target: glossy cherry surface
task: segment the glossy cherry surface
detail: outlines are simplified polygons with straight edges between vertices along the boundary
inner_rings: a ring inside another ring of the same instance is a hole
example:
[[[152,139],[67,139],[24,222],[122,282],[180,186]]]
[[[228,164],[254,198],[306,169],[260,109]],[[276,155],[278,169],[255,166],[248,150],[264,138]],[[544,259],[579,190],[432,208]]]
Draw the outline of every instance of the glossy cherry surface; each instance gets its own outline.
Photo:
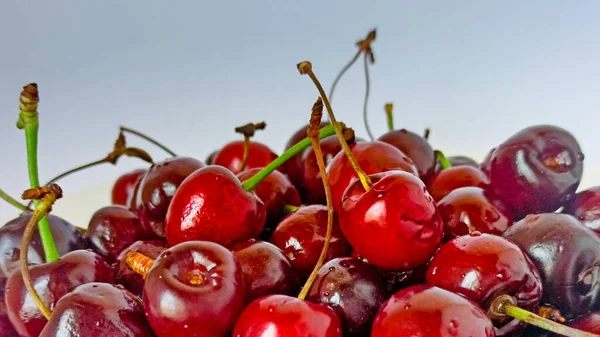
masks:
[[[355,180],[348,188],[343,197],[339,215],[342,232],[357,253],[379,268],[395,271],[413,269],[429,260],[440,245],[443,233],[443,224],[436,206],[423,183],[417,176],[403,171],[396,170],[377,174],[369,175],[373,184],[367,193],[359,181]]]
[[[485,311],[474,302],[462,296],[440,288],[426,285],[415,285],[401,290],[396,293],[382,305],[374,320],[371,337],[406,337],[410,336],[427,337],[495,337],[494,328]]]
[[[362,336],[369,336],[373,320],[378,310],[388,297],[386,290],[386,283],[375,267],[357,258],[345,257],[331,260],[322,266],[305,300],[331,307],[341,319],[345,337]]]
[[[135,196],[134,208],[138,213],[143,225],[146,226],[151,233],[160,238],[165,237],[164,223],[166,214],[172,198],[182,181],[195,171],[205,166],[201,161],[188,157],[173,157],[152,165],[144,176],[140,179]]]
[[[593,309],[600,297],[599,275],[600,261],[600,238],[592,231],[581,224],[577,219],[570,215],[553,213],[530,215],[509,227],[503,236],[518,245],[530,258],[542,276],[544,293],[542,300],[543,304],[549,304],[559,309],[564,317],[568,319],[585,313]]]
[[[427,267],[427,264],[423,264],[415,269],[411,270],[391,271],[379,268],[376,268],[386,284],[386,292],[388,297],[400,290],[406,287],[417,284],[424,284]],[[369,263],[367,259],[362,257],[355,251],[353,251],[350,256],[351,257],[359,259],[365,263]]]
[[[418,171],[410,158],[393,146],[383,142],[377,141],[365,141],[349,145],[352,152],[362,170],[367,174],[373,174],[393,170],[400,170],[408,172],[418,176]],[[343,195],[345,191],[354,179],[359,178],[345,154],[342,150],[333,158],[328,169],[328,176],[331,189],[332,200],[334,209],[339,212]]]
[[[165,227],[167,242],[172,246],[186,241],[195,240],[211,241],[226,246],[258,236],[264,228],[266,213],[264,205],[254,194],[243,189],[240,181],[232,172],[221,166],[211,165],[194,172],[183,182],[175,193],[168,210]]]
[[[596,186],[582,191],[576,194],[572,200],[566,205],[563,212],[574,216],[583,223],[583,225],[600,234],[600,186]]]
[[[244,278],[244,282],[247,290],[246,293],[247,303],[255,299],[264,295],[277,294],[291,295],[299,291],[300,284],[294,268],[289,260],[279,248],[268,242],[252,239],[235,244],[230,248],[240,265]]]
[[[212,161],[212,165],[218,165],[226,168],[236,174],[241,171],[244,151],[244,140],[229,142],[215,154]],[[260,167],[265,167],[278,157],[269,147],[261,143],[251,140],[249,149],[248,158],[246,164],[246,169],[250,169]]]
[[[0,336],[13,337],[19,337],[8,317],[8,315],[5,303],[5,290],[6,278],[2,277],[0,280]]]
[[[579,144],[572,134],[565,130],[556,126],[546,125],[538,125],[526,128],[516,133],[496,148],[487,160],[483,167],[490,180],[489,191],[507,206],[515,219],[519,219],[529,214],[552,212],[566,204],[576,191],[582,178],[584,156]]]
[[[502,206],[489,200],[486,196],[484,189],[477,187],[464,187],[454,190],[437,202],[437,206],[444,225],[444,240],[448,241],[456,237],[475,232],[488,233],[500,235],[512,224],[512,220],[507,214]]]
[[[489,180],[483,171],[478,168],[470,166],[454,166],[437,172],[428,183],[428,190],[436,202],[440,200],[453,190],[463,187],[473,186],[485,188],[489,184]]]
[[[342,328],[340,319],[331,308],[285,295],[269,295],[252,301],[243,311],[235,325],[232,336],[249,337],[303,337],[307,336],[316,337],[342,337]]]
[[[483,308],[489,312],[489,307],[497,296],[505,294],[511,296],[519,307],[529,311],[536,312],[542,296],[542,283],[539,273],[533,264],[517,245],[500,236],[475,232],[469,235],[459,237],[443,245],[435,255],[429,265],[426,277],[426,284],[439,287],[455,293],[463,295],[479,304]],[[526,324],[519,320],[507,317],[493,319],[496,336],[511,336],[524,329]]]
[[[299,209],[285,217],[277,227],[271,237],[270,242],[283,251],[297,271],[300,278],[307,277],[313,269],[320,255],[324,245],[327,228],[327,218],[328,216],[327,207],[322,205],[301,206]],[[347,256],[351,251],[351,247],[341,232],[337,216],[334,215],[334,220],[332,234],[327,256],[326,261],[330,260],[337,257]]]
[[[137,241],[123,250],[117,258],[116,262],[112,265],[115,271],[115,282],[123,286],[128,290],[140,298],[142,297],[144,282],[142,276],[133,271],[127,264],[126,259],[128,252],[133,251],[138,252],[151,259],[156,259],[162,252],[168,248],[166,240],[150,240],[148,241]]]
[[[164,251],[156,260],[146,277],[143,294],[143,300],[147,318],[153,330],[158,337],[180,337],[198,335],[209,337],[222,337],[229,336],[237,318],[244,307],[246,291],[242,270],[233,253],[222,246],[212,242],[202,241],[191,241],[176,245]]]
[[[129,206],[131,204],[135,189],[138,182],[141,178],[147,171],[147,169],[135,169],[120,176],[115,182],[112,189],[111,194],[111,200],[112,204],[117,205]]]
[[[377,139],[378,140],[392,145],[401,151],[412,160],[418,171],[419,177],[426,182],[434,173],[436,164],[436,158],[433,149],[428,141],[422,136],[406,129],[399,129],[390,131],[384,134]]]
[[[94,336],[127,337],[155,337],[145,318],[143,305],[140,299],[118,285],[94,282],[79,286],[61,298],[57,303],[51,318],[39,337],[90,337]]]
[[[113,269],[101,256],[88,250],[77,250],[66,254],[54,262],[37,265],[30,267],[30,271],[32,282],[36,290],[48,308],[53,308],[58,300],[79,285],[92,282],[114,283]],[[48,322],[39,310],[25,286],[21,272],[18,268],[8,278],[5,290],[5,302],[9,318],[16,331],[23,337],[37,337]]]

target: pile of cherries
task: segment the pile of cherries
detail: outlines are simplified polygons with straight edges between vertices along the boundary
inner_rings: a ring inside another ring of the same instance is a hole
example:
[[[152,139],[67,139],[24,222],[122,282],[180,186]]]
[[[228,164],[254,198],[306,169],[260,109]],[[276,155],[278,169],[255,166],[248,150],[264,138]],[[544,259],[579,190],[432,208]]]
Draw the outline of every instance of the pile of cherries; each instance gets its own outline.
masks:
[[[85,231],[53,214],[47,215],[60,259],[46,263],[39,232],[35,232],[29,247],[28,262],[33,286],[52,314],[48,321],[32,299],[19,266],[21,241],[32,212],[27,210],[0,229],[0,336],[46,337],[87,336],[135,337],[230,336],[330,337],[339,336],[467,336],[552,336],[550,325],[564,328],[573,336],[592,336],[600,333],[600,186],[578,192],[585,157],[574,135],[557,126],[537,125],[523,129],[496,146],[481,163],[463,156],[445,158],[424,136],[404,129],[394,129],[371,141],[331,134],[319,141],[326,163],[334,217],[329,232],[327,196],[314,148],[309,146],[284,162],[270,146],[248,139],[231,141],[205,159],[174,156],[122,175],[113,185],[112,203],[94,212]],[[307,138],[308,124],[291,136],[284,149],[289,150]],[[317,263],[327,243],[325,262],[321,267]],[[306,281],[316,269],[316,278]],[[350,155],[343,147],[347,140]]]

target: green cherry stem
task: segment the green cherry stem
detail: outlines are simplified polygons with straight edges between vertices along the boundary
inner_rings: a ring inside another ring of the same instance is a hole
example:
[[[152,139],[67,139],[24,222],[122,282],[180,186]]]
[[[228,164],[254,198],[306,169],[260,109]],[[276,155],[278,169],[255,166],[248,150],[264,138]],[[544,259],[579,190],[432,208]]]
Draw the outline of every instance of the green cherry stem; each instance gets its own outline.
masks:
[[[424,132],[424,136],[423,136],[426,140],[430,140],[429,139],[431,131],[429,128],[426,128]]]
[[[146,140],[147,141],[160,148],[167,153],[174,157],[178,156],[171,150],[162,144],[150,137],[138,131],[134,130],[130,128],[121,126],[120,129],[121,131],[130,133],[135,135]]]
[[[30,185],[31,188],[39,188],[39,182],[37,156],[39,121],[37,107],[38,109],[39,97],[38,88],[36,83],[30,83],[24,87],[20,97],[20,112],[17,127],[25,130],[28,165],[28,169]],[[60,257],[56,247],[48,221],[45,215],[40,220],[38,226],[42,244],[46,259],[46,262],[52,262],[56,260]],[[39,207],[41,201],[36,199],[34,202],[35,208]]]
[[[393,132],[394,128],[393,107],[393,103],[386,103],[384,107],[385,113],[386,111],[388,130]]]
[[[286,204],[285,206],[284,204],[283,213],[285,215],[287,215],[291,213],[296,212],[299,208],[299,206],[292,205],[288,204]]]
[[[33,211],[25,205],[20,203],[5,192],[4,190],[0,189],[0,197],[8,203],[23,211]]]
[[[435,150],[434,153],[439,162],[442,169],[447,169],[451,167],[451,164],[442,152],[438,150]]]

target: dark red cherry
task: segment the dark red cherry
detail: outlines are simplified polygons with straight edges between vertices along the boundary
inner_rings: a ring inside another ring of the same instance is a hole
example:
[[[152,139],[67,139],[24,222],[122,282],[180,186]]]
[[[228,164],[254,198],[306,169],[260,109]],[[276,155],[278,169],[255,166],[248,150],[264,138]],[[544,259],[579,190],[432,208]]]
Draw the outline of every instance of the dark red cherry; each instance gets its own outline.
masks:
[[[30,271],[32,282],[40,297],[49,309],[54,308],[57,301],[79,285],[92,282],[99,282],[114,283],[113,269],[101,256],[88,250],[77,250],[66,254],[54,262],[37,265],[30,267]],[[48,322],[39,310],[25,286],[21,270],[17,269],[8,278],[5,290],[5,301],[9,318],[16,331],[23,337],[37,337]]]
[[[136,241],[143,239],[150,235],[142,225],[136,213],[124,206],[118,205],[113,205],[104,207],[98,210],[93,214],[88,226],[86,233],[88,239],[93,250],[104,257],[108,263],[114,262],[121,251]]]
[[[298,277],[291,263],[280,249],[268,242],[252,239],[235,244],[230,248],[240,265],[244,278],[244,282],[246,286],[246,297],[248,303],[257,298],[265,295],[276,294],[292,295],[298,291],[300,286]]]
[[[475,232],[488,233],[500,235],[513,223],[502,206],[489,200],[486,196],[484,189],[477,187],[463,187],[454,190],[437,202],[437,206],[444,225],[444,240],[448,241],[456,237]]]
[[[427,268],[427,264],[423,264],[417,268],[412,270],[390,271],[375,267],[383,279],[386,285],[386,292],[389,297],[401,289],[417,284],[423,284],[425,281],[425,276]],[[368,259],[361,257],[356,251],[352,251],[351,257],[359,259],[364,262],[369,264]]]
[[[447,157],[448,160],[452,167],[457,166],[470,166],[478,168],[479,167],[479,163],[473,159],[469,157],[465,156],[459,156],[451,156]]]
[[[243,139],[238,141],[234,141],[227,144],[217,152],[213,158],[212,165],[218,165],[226,168],[235,174],[240,173],[243,161],[244,145]],[[260,167],[265,167],[278,157],[269,147],[261,143],[251,140],[249,150],[248,157],[245,168],[250,169]]]
[[[232,336],[257,337],[342,337],[342,328],[340,319],[331,308],[285,295],[269,295],[257,299],[249,304],[241,314],[235,325]]]
[[[136,186],[141,177],[147,172],[147,169],[137,169],[132,171],[131,171],[124,174],[119,177],[114,184],[111,193],[111,198],[112,204],[117,205],[129,206],[132,200]]]
[[[266,215],[264,204],[254,194],[243,189],[240,181],[232,172],[221,166],[211,165],[194,172],[182,183],[174,195],[168,210],[165,226],[167,240],[170,246],[192,240],[212,241],[227,246],[237,242],[257,237],[263,231]]]
[[[455,293],[463,295],[479,304],[489,312],[489,308],[493,301],[500,295],[510,295],[519,307],[536,313],[542,296],[542,282],[538,271],[530,260],[517,245],[500,236],[475,232],[469,235],[458,237],[443,245],[435,255],[429,265],[426,277],[426,284],[439,287]],[[496,336],[512,336],[525,328],[525,322],[507,316],[493,319]]]
[[[128,265],[126,261],[127,255],[130,251],[138,252],[151,259],[156,259],[162,252],[168,248],[166,240],[150,240],[148,241],[137,241],[122,251],[113,265],[115,272],[115,282],[125,287],[129,291],[141,298],[143,290],[144,280],[142,276],[133,271]]]
[[[1,276],[0,281],[0,336],[13,337],[19,337],[8,317],[8,315],[5,303],[5,290],[6,278]]]
[[[566,323],[566,325],[576,329],[600,335],[600,312],[594,311],[578,317]],[[561,334],[557,336],[562,336]]]
[[[436,157],[433,149],[427,140],[423,136],[404,129],[390,131],[384,134],[377,139],[378,140],[392,145],[401,151],[412,160],[418,171],[419,177],[426,182],[434,173],[436,164]]]
[[[298,191],[286,176],[282,173],[278,171],[274,171],[259,183],[253,191],[256,195],[264,204],[266,212],[266,221],[263,230],[263,236],[268,238],[281,219],[285,216],[284,209],[285,205],[300,206],[301,204],[300,197]],[[237,176],[240,181],[244,181],[250,178],[263,169],[261,168],[253,168],[240,173]]]
[[[600,185],[577,193],[574,197],[565,207],[563,212],[574,216],[581,221],[583,225],[600,234]]]
[[[222,337],[229,336],[236,320],[244,307],[246,291],[242,270],[233,253],[219,244],[205,241],[189,241],[172,247],[164,251],[156,260],[146,277],[143,294],[143,300],[147,318],[153,330],[158,337],[183,337],[191,336]]]
[[[135,198],[135,204],[133,208],[138,212],[143,225],[147,227],[149,231],[159,238],[165,237],[164,223],[166,214],[172,198],[182,181],[195,171],[205,166],[201,161],[187,157],[172,157],[151,166],[146,174],[140,179]]]
[[[485,173],[478,168],[470,166],[454,166],[440,171],[432,177],[428,184],[428,190],[436,202],[440,200],[453,190],[463,187],[467,187],[471,186],[485,188],[490,183]]]
[[[57,303],[50,320],[39,337],[90,337],[94,336],[127,337],[151,337],[155,336],[147,323],[142,302],[134,295],[120,286],[103,283],[89,283],[79,286],[61,298]]]
[[[348,187],[342,200],[339,216],[342,232],[357,253],[379,268],[393,271],[413,269],[429,260],[440,245],[443,233],[443,224],[437,209],[423,182],[415,175],[398,170],[369,175],[373,184],[367,193],[360,181],[356,180]]]
[[[462,296],[440,288],[426,285],[414,285],[399,291],[386,301],[381,307],[374,320],[371,337],[404,337],[415,336],[424,337],[429,336],[434,337],[495,337],[493,325],[483,309],[474,302]]]
[[[216,150],[209,154],[210,155],[206,158],[205,163],[207,165],[212,165],[214,160],[215,155],[218,153],[218,150]]]
[[[543,281],[543,294],[542,303],[558,308],[561,312],[562,316],[568,319],[585,313],[593,309],[598,303],[600,291],[600,238],[592,231],[581,224],[575,217],[566,214],[547,213],[543,214],[530,215],[511,226],[502,236],[517,244],[530,258],[540,273]]]
[[[369,336],[372,323],[376,313],[387,298],[386,283],[375,267],[359,259],[350,257],[332,259],[322,266],[305,300],[331,307],[341,319],[345,336],[349,337],[356,336]]]
[[[366,141],[364,142],[359,142],[350,145],[350,149],[355,157],[358,164],[366,174],[373,174],[393,170],[399,170],[408,172],[418,176],[418,171],[410,158],[393,146],[383,142],[377,141]],[[344,193],[353,180],[358,178],[356,172],[350,163],[345,153],[341,151],[332,160],[328,169],[328,176],[331,189],[332,200],[334,209],[338,214]]]
[[[292,182],[296,185],[297,181],[294,177],[300,177],[301,175],[300,167],[302,162],[302,153],[296,155],[288,160],[280,167],[282,172],[284,172],[289,177]],[[307,137],[308,123],[297,130],[289,139],[285,146],[284,151],[286,151]],[[330,124],[330,122],[322,121],[319,128],[322,128]]]
[[[547,125],[539,125],[526,128],[515,134],[496,148],[483,168],[490,178],[489,192],[507,206],[515,219],[520,219],[529,214],[549,212],[553,212],[568,202],[574,195],[580,183],[582,176],[584,156],[579,144],[572,134],[559,127]]]
[[[327,207],[322,205],[311,205],[302,207],[285,217],[276,228],[271,237],[270,242],[282,250],[291,262],[301,278],[307,277],[313,269],[316,264],[324,245],[327,228],[327,222],[328,214]],[[334,216],[332,235],[326,260],[327,261],[337,257],[347,256],[351,251],[351,247],[340,230],[337,216]]]

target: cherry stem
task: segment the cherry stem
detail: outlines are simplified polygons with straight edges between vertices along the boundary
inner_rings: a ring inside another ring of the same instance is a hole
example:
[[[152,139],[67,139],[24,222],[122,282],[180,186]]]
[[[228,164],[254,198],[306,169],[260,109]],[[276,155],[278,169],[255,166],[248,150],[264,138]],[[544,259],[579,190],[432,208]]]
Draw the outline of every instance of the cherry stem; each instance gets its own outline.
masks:
[[[141,276],[145,279],[152,266],[154,265],[155,260],[152,259],[146,256],[141,253],[132,250],[127,253],[125,261],[128,266],[135,272]]]
[[[361,169],[347,143],[343,134],[342,129],[336,120],[333,111],[321,84],[320,83],[312,70],[312,64],[307,60],[296,65],[301,75],[305,74],[309,76],[317,88],[326,107],[332,124],[335,128],[335,132],[350,163],[356,172],[363,186],[366,191],[370,190],[372,183],[368,175]]]
[[[20,97],[20,110],[19,119],[17,123],[17,128],[24,129],[25,133],[30,187],[35,188],[39,187],[39,180],[37,158],[39,120],[37,111],[39,100],[39,95],[38,88],[36,83],[30,83],[24,87]],[[43,216],[38,225],[43,248],[47,262],[51,262],[57,260],[59,256],[47,218]],[[35,208],[39,207],[41,200],[34,200]]]
[[[291,213],[296,212],[299,208],[299,206],[292,205],[288,204],[286,204],[285,206],[284,204],[283,213],[285,215],[287,215]]]
[[[247,191],[251,191],[270,174],[283,164],[288,160],[312,145],[309,138],[307,137],[302,140],[289,149],[256,174],[242,183],[242,188]],[[334,125],[331,124],[326,126],[319,131],[319,138],[322,139],[334,135],[335,131]]]
[[[321,253],[314,268],[309,276],[298,297],[299,299],[303,300],[305,299],[317,276],[319,271],[323,265],[329,249],[332,234],[333,222],[333,205],[329,183],[322,151],[320,145],[320,141],[318,137],[318,128],[321,122],[323,111],[323,103],[321,97],[319,97],[313,107],[309,127],[307,131],[308,136],[311,141],[317,161],[325,191],[328,210],[328,219],[325,240]]]
[[[58,185],[53,184],[48,187],[43,187],[33,188],[25,191],[22,197],[25,199],[34,199],[40,201],[32,215],[24,231],[20,251],[20,268],[25,286],[39,310],[41,311],[45,318],[49,320],[51,316],[51,310],[48,308],[40,297],[32,283],[31,275],[29,269],[28,256],[29,246],[36,227],[41,220],[46,218],[47,214],[51,212],[53,204],[62,197],[62,190]]]
[[[241,167],[240,172],[244,171],[246,167],[251,143],[250,141],[251,137],[253,137],[256,130],[263,130],[266,126],[266,122],[261,122],[259,123],[249,123],[245,125],[235,128],[235,132],[243,134],[244,138],[244,149],[242,163]]]
[[[330,100],[333,101],[333,97],[334,91],[339,81],[342,77],[352,66],[358,59],[362,52],[363,51],[359,49],[353,57],[342,69],[338,74],[335,79],[330,89],[329,96]]]
[[[554,321],[562,323],[566,322],[566,320],[558,309],[546,306],[540,306],[537,314],[544,318],[553,320]]]
[[[600,337],[600,335],[594,334],[569,327],[540,316],[518,307],[510,295],[500,295],[491,303],[491,311],[492,315],[503,316],[509,316],[551,332],[569,337]]]
[[[5,190],[0,189],[0,197],[8,203],[12,205],[20,210],[25,211],[32,211],[30,208],[25,205],[20,203],[20,202],[13,198],[4,191]]]
[[[363,106],[363,119],[366,130],[370,139],[374,141],[374,137],[369,126],[368,119],[368,102],[370,91],[370,78],[368,66],[369,62],[369,57],[366,52],[364,55],[364,61],[365,83],[365,94]]]
[[[424,132],[424,136],[423,137],[427,140],[429,140],[431,130],[428,128],[426,128]]]
[[[394,130],[393,109],[393,103],[387,103],[386,105],[385,103],[384,109],[386,113],[387,117],[387,122],[389,132]]]
[[[435,150],[434,153],[439,162],[442,169],[446,169],[451,168],[452,165],[451,164],[442,152],[438,150]]]
[[[162,144],[146,135],[141,133],[141,132],[134,130],[133,129],[121,126],[120,129],[123,132],[128,132],[146,140],[156,146],[160,148],[164,151],[171,155],[172,157],[176,157],[177,155],[171,150]]]

